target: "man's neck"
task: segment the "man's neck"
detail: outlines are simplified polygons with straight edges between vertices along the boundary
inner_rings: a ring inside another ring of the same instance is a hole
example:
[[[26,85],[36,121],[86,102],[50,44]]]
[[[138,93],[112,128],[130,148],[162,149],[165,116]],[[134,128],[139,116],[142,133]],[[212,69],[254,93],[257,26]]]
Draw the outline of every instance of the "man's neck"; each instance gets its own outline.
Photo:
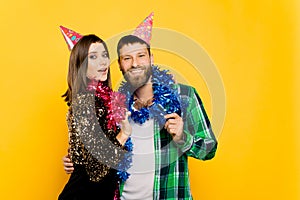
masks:
[[[135,93],[135,94],[138,98],[139,99],[143,101],[147,101],[149,99],[153,97],[153,93],[152,84],[150,80],[149,82],[144,85],[136,90]]]

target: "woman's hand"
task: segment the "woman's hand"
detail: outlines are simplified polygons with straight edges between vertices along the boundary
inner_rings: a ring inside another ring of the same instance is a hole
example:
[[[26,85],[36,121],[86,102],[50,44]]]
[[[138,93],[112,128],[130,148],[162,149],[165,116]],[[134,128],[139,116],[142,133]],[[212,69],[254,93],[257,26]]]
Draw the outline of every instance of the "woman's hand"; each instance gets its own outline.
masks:
[[[123,145],[124,145],[128,138],[131,134],[132,132],[132,128],[128,120],[128,117],[132,114],[128,111],[127,110],[125,117],[125,119],[120,122],[121,130],[117,136],[116,137],[119,142]]]

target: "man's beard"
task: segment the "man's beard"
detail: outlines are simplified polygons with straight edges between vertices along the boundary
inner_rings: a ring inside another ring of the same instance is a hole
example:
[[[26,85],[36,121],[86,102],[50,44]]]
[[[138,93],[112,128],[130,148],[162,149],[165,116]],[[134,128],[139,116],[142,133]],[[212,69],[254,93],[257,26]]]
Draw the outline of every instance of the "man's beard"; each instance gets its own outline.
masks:
[[[149,80],[152,74],[152,68],[149,64],[148,66],[134,67],[133,67],[126,72],[124,73],[123,71],[123,75],[125,79],[131,86],[133,90],[135,90],[145,85]],[[138,68],[142,68],[140,69],[145,70],[144,73],[138,76],[131,76],[130,74],[130,70],[133,70]]]

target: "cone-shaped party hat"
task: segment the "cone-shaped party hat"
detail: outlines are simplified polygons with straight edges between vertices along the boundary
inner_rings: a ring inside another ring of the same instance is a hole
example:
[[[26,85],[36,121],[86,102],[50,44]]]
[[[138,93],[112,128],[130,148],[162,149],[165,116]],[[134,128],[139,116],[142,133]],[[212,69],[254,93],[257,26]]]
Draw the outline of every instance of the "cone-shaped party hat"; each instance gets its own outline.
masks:
[[[82,35],[74,31],[62,26],[60,26],[60,29],[68,46],[69,50],[73,50],[72,49],[77,42],[82,38]]]
[[[133,35],[138,37],[143,40],[148,44],[150,45],[151,38],[152,36],[152,32],[153,18],[154,12],[151,12],[148,17],[145,18],[139,25],[132,34]]]

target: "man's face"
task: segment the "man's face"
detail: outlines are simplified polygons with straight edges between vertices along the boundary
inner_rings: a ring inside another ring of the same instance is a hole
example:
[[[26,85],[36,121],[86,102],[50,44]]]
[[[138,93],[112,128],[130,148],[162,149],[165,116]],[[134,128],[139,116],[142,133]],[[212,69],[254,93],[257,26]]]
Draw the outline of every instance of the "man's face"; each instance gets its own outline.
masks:
[[[150,56],[148,52],[147,47],[145,44],[135,43],[131,44],[128,44],[123,46],[120,50],[120,56],[119,65],[125,79],[136,89],[146,84],[149,80],[151,75],[152,70],[151,72],[152,55]]]

